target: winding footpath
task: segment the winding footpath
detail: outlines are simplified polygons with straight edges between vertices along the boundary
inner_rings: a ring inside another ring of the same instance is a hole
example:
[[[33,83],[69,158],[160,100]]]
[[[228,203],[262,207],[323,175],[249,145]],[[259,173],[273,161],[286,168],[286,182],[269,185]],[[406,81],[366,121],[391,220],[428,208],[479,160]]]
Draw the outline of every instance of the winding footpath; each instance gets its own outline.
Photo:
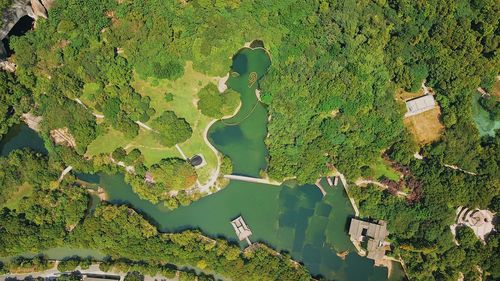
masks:
[[[211,175],[211,177],[206,183],[202,184],[197,180],[195,189],[197,189],[201,193],[210,193],[210,187],[214,185],[217,180],[219,174],[221,162],[220,157],[217,150],[212,146],[207,137],[208,131],[211,126],[218,120],[214,118],[207,126],[204,133],[204,140],[205,142],[215,154],[217,158],[217,166],[215,171]],[[98,119],[104,118],[104,115],[99,114],[95,113],[84,104],[79,98],[75,98],[75,101],[86,109],[91,111],[93,115]],[[153,132],[158,134],[158,131],[140,121],[135,121],[135,123],[145,130]],[[177,143],[175,146],[181,156],[184,160],[188,160],[188,158],[181,148]],[[132,171],[129,167],[126,172],[130,172]],[[118,164],[119,165],[127,168],[122,162],[122,165]],[[190,189],[189,192],[194,192],[194,189]]]
[[[360,186],[365,186],[371,184],[375,185],[385,190],[389,189],[389,186],[380,182],[371,180],[361,179],[361,178],[357,180],[356,179],[355,185]],[[401,191],[397,191],[397,195],[402,197],[406,197],[409,195],[406,193]]]

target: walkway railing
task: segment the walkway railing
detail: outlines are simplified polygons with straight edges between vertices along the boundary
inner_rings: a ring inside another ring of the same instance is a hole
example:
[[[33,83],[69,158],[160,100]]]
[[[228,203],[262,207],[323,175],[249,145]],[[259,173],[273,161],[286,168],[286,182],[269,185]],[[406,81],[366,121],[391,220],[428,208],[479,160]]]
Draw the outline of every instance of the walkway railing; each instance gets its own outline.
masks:
[[[234,175],[224,175],[224,178],[231,179],[229,180],[234,180],[248,182],[256,183],[267,184],[272,185],[279,186],[283,183],[272,180],[259,178],[250,177],[246,176]]]

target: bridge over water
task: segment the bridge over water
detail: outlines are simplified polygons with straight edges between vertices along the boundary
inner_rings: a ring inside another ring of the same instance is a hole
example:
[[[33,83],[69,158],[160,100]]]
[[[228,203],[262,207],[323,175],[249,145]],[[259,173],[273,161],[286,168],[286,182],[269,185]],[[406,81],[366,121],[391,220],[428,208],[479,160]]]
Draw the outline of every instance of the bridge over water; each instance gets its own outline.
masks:
[[[229,180],[234,180],[248,182],[265,184],[279,186],[283,183],[267,179],[257,178],[245,176],[237,175],[224,175],[224,178],[231,179]]]

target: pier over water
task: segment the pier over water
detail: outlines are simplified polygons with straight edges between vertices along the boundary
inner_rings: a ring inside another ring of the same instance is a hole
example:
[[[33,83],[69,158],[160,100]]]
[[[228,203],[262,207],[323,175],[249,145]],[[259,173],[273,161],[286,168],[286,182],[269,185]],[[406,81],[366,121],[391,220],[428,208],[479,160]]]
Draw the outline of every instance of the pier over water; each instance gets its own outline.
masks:
[[[252,244],[248,237],[252,235],[251,231],[241,216],[238,216],[237,218],[232,221],[231,222],[232,225],[240,241],[246,240],[248,244],[248,245],[252,245]]]

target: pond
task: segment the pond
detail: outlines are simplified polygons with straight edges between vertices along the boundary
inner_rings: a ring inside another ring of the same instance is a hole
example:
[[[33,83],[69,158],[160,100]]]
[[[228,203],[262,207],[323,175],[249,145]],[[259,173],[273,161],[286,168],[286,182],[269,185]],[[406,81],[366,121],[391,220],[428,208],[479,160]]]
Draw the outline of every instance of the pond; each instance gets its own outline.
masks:
[[[14,150],[28,147],[30,149],[43,154],[47,154],[48,152],[44,145],[43,139],[39,136],[37,132],[31,129],[23,123],[13,126],[9,131],[0,141],[0,156],[5,156]]]
[[[263,141],[267,133],[267,110],[263,104],[258,101],[255,92],[258,87],[258,80],[264,76],[271,63],[269,57],[264,49],[253,49],[245,48],[236,54],[233,60],[233,64],[229,79],[227,83],[229,87],[240,93],[242,105],[238,113],[231,118],[222,120],[217,122],[210,128],[208,136],[210,141],[219,151],[228,156],[232,160],[233,166],[233,174],[243,175],[255,177],[259,177],[260,170],[265,169],[267,165],[266,159],[267,155],[267,149]]]
[[[161,231],[174,232],[190,229],[199,229],[209,236],[222,237],[238,244],[238,240],[229,221],[241,214],[254,234],[249,238],[253,242],[263,242],[278,250],[290,253],[294,259],[302,262],[314,274],[321,274],[329,279],[344,280],[387,280],[387,268],[374,267],[373,261],[357,256],[346,231],[348,220],[354,214],[341,184],[334,188],[328,187],[328,194],[323,199],[321,193],[314,185],[294,186],[284,185],[279,187],[269,185],[232,181],[228,187],[214,195],[206,197],[187,206],[170,211],[161,204],[154,205],[145,200],[141,200],[123,180],[123,176],[115,175],[102,175],[100,183],[107,191],[111,202],[115,204],[127,204],[142,213],[158,226]],[[351,251],[345,261],[338,257],[336,252]],[[240,245],[245,248],[247,242],[243,241]],[[400,276],[393,280],[401,280]],[[322,183],[326,187],[326,182]]]
[[[235,217],[242,215],[254,234],[249,238],[253,242],[263,242],[280,251],[289,253],[294,259],[301,262],[315,275],[322,275],[328,279],[343,280],[387,280],[387,268],[375,267],[373,261],[356,254],[347,234],[348,221],[354,214],[341,183],[336,187],[330,187],[324,179],[322,183],[328,193],[324,198],[318,188],[313,185],[297,186],[290,182],[279,186],[233,181],[223,190],[195,202],[188,206],[171,211],[161,204],[154,205],[148,201],[140,199],[124,181],[123,175],[79,175],[79,178],[88,182],[97,183],[107,191],[111,203],[129,205],[145,216],[163,232],[174,232],[190,229],[198,229],[207,235],[214,237],[223,237],[245,248],[246,242],[239,242],[230,223]],[[267,131],[267,108],[256,99],[255,91],[258,87],[258,81],[266,72],[271,63],[265,50],[245,48],[235,55],[228,85],[239,92],[243,103],[241,109],[236,116],[215,123],[209,130],[209,139],[216,148],[229,157],[233,162],[235,174],[258,177],[261,169],[266,167],[267,151],[264,142]],[[31,146],[39,150],[43,147],[43,141],[24,125],[11,130],[0,146],[0,151],[9,151],[16,148]],[[71,255],[80,253],[69,249],[52,249],[56,252],[46,252],[51,257],[57,258],[64,254]],[[400,267],[395,266],[390,280],[402,280],[404,275]],[[336,255],[345,250],[350,252],[344,260]],[[26,141],[25,138],[38,141]]]
[[[487,135],[491,136],[495,136],[495,131],[500,128],[500,120],[491,120],[490,113],[486,110],[480,105],[479,100],[482,97],[478,94],[473,94],[473,118],[481,136],[485,136]]]

